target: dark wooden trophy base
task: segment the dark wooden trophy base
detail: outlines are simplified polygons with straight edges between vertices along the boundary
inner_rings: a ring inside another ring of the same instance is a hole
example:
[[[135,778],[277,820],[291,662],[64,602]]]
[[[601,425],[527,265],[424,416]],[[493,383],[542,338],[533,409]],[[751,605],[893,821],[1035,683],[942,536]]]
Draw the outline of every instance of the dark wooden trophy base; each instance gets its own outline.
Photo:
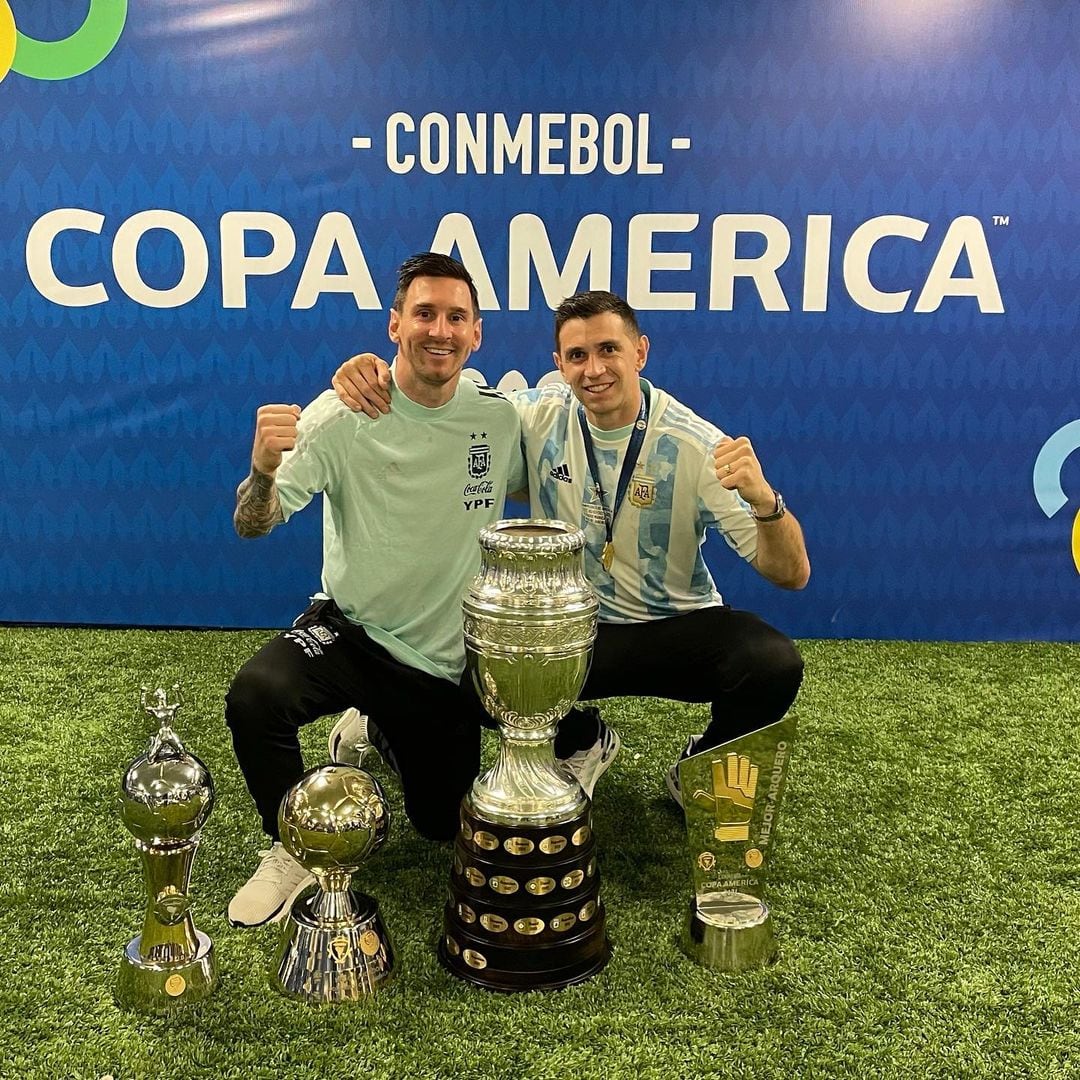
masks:
[[[453,870],[439,951],[440,962],[453,974],[480,987],[507,992],[559,989],[591,978],[605,966],[611,954],[600,896],[590,807],[572,820],[544,826],[515,826],[487,821],[475,813],[467,797],[462,806],[462,826],[455,841]]]

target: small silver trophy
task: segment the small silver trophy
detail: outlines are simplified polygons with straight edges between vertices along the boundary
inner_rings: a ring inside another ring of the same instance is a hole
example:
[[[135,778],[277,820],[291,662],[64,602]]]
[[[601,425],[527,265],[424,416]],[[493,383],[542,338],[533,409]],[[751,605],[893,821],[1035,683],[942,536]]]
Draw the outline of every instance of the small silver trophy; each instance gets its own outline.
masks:
[[[678,767],[689,843],[694,894],[680,944],[684,952],[703,966],[734,973],[762,966],[775,958],[776,946],[772,918],[762,896],[795,733],[795,717],[790,717],[684,759]]]
[[[574,704],[588,674],[599,603],[582,570],[583,531],[556,520],[504,520],[480,532],[482,567],[463,600],[463,615],[468,668],[485,709],[499,723],[500,745],[496,764],[476,781],[462,803],[462,826],[457,838],[440,960],[454,975],[486,988],[510,991],[559,988],[587,979],[602,969],[611,955],[600,896],[590,802],[575,778],[555,761],[553,743],[558,723]]]
[[[178,687],[173,686],[174,702],[168,703],[166,690],[142,691],[142,705],[160,724],[145,753],[132,762],[123,777],[121,813],[141,855],[148,899],[142,932],[129,942],[122,961],[117,988],[118,1002],[143,1012],[164,1013],[205,998],[217,984],[216,960],[210,938],[195,929],[190,911],[189,880],[200,831],[213,808],[214,784],[203,762],[187,752],[173,729],[175,715],[182,705]]]
[[[307,772],[283,797],[278,819],[282,844],[297,861],[316,878],[318,888],[306,890],[294,903],[283,932],[274,975],[275,986],[287,996],[310,1003],[338,1003],[362,1000],[387,984],[394,972],[393,952],[375,899],[350,889],[350,879],[367,857],[385,843],[391,815],[380,784],[369,774],[351,765],[323,765]]]

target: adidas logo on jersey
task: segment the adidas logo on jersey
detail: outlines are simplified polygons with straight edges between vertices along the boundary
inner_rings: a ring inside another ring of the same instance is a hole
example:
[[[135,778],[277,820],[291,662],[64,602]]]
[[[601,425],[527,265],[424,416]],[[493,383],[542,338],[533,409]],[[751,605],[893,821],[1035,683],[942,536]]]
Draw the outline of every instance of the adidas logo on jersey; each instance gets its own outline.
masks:
[[[570,484],[572,480],[568,466],[564,463],[550,470],[550,476],[556,480]]]

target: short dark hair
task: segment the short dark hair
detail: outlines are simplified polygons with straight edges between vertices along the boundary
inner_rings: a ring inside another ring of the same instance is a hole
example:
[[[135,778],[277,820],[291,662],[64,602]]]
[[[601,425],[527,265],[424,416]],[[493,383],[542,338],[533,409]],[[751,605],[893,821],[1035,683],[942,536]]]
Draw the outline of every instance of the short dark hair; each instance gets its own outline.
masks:
[[[603,290],[580,291],[563,300],[555,311],[555,340],[556,352],[560,351],[559,336],[564,324],[573,319],[585,319],[598,315],[609,313],[615,314],[621,317],[628,331],[637,338],[641,338],[641,333],[634,310],[630,306],[623,298],[611,292]]]
[[[461,262],[451,256],[432,252],[424,252],[410,256],[399,267],[397,289],[391,307],[400,313],[403,309],[404,299],[409,287],[414,280],[420,277],[453,278],[465,282],[468,286],[472,301],[474,318],[479,318],[479,305],[477,289],[469,272]]]

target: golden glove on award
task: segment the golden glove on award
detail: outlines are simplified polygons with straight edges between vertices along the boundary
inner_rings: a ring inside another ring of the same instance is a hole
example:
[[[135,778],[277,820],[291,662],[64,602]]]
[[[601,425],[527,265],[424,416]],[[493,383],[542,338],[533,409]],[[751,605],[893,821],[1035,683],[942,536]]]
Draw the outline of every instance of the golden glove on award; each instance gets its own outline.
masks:
[[[795,728],[795,718],[791,717],[683,759],[679,766],[690,852],[694,894],[681,944],[684,951],[699,963],[719,970],[740,971],[760,966],[775,958],[776,946],[771,916],[763,898],[764,880],[775,837],[775,830]]]

